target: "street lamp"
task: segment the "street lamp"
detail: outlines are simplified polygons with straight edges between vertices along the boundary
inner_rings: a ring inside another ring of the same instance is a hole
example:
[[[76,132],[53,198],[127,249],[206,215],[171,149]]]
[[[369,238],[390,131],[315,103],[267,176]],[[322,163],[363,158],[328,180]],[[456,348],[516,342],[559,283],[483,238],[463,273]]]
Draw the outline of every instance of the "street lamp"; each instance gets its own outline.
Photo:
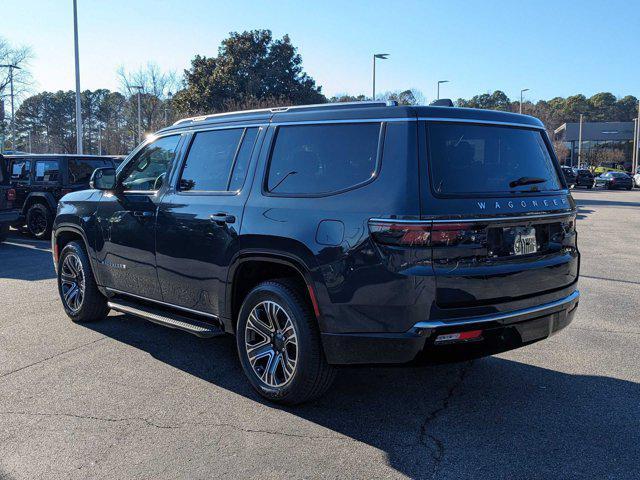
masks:
[[[141,134],[141,92],[143,88],[143,86],[139,85],[133,85],[129,87],[132,89],[137,89],[138,93],[137,94],[137,104],[138,112],[137,110],[138,124],[138,143],[141,142],[142,137]]]
[[[79,60],[78,34],[77,15],[77,0],[73,0],[74,33],[75,64],[75,74],[76,92],[75,99],[76,121],[77,152],[77,154],[83,154],[82,129],[81,100],[80,83]]]
[[[9,70],[10,91],[11,105],[12,118],[11,119],[11,144],[12,150],[15,150],[15,120],[14,97],[13,74],[13,70],[16,69],[20,70],[21,68],[16,65],[12,64],[2,64],[0,67],[8,68]]]
[[[376,93],[375,93],[376,71],[376,59],[380,59],[383,60],[388,58],[389,54],[374,54],[373,57],[373,85],[372,100],[376,101],[375,100]]]
[[[522,114],[523,97],[523,93],[528,91],[531,89],[527,88],[526,89],[522,89],[520,92],[520,100],[519,109],[519,113]]]
[[[449,82],[448,80],[441,80],[437,82],[437,100],[441,99],[440,98],[440,84],[446,83],[450,83]]]

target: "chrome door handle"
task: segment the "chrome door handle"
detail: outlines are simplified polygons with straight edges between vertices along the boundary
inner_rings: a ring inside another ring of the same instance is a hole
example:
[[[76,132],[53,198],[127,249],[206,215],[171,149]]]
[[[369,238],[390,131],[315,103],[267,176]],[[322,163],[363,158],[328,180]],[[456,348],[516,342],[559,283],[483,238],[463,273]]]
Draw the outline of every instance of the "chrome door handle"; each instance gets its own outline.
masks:
[[[220,224],[228,223],[229,224],[235,223],[236,219],[235,220],[235,216],[226,214],[224,213],[217,213],[219,214],[214,214],[210,215],[210,220],[215,223]]]
[[[154,214],[154,212],[148,211],[134,211],[133,214],[136,217],[152,217]]]

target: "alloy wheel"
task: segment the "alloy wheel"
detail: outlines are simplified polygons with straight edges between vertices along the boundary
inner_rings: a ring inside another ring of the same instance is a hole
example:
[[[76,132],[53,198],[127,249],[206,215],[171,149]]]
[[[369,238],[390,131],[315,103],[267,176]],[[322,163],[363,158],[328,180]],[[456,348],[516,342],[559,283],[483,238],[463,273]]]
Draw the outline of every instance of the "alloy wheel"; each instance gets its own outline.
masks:
[[[262,301],[253,308],[249,315],[245,330],[245,347],[248,359],[253,371],[263,383],[270,387],[281,387],[289,383],[295,374],[298,357],[298,345],[296,329],[290,317],[283,307],[273,301]]]
[[[78,256],[72,253],[67,255],[63,261],[60,275],[62,295],[66,306],[74,313],[78,312],[82,306],[85,293],[85,277],[81,262]]]
[[[32,234],[37,236],[41,235],[45,233],[47,229],[47,220],[44,215],[39,212],[32,212],[30,216],[29,215],[29,220],[28,224],[29,230]]]

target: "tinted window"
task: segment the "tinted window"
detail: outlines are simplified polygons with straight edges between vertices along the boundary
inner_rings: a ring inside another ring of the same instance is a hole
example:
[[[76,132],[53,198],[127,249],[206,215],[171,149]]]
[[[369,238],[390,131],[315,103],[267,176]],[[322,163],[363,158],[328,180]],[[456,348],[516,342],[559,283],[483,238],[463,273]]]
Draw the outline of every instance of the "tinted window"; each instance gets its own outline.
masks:
[[[482,125],[435,123],[428,123],[427,128],[428,148],[432,187],[436,193],[445,194],[501,193],[517,191],[551,191],[560,189],[561,185],[548,148],[540,132],[535,130]],[[518,184],[519,179],[528,184]]]
[[[613,172],[609,175],[612,177],[619,178],[625,178],[629,176],[625,173],[621,172]]]
[[[80,159],[68,159],[69,178],[69,182],[73,184],[82,183],[88,183],[93,172],[96,168],[113,167],[113,162],[106,160],[100,160],[94,159],[90,160]]]
[[[228,190],[233,191],[237,191],[241,189],[247,174],[249,163],[254,147],[255,142],[258,132],[258,128],[251,128],[246,130],[246,132],[236,159]]]
[[[122,182],[125,189],[131,191],[152,191],[160,188],[175,156],[180,139],[180,135],[176,135],[161,138],[145,146],[136,156],[136,157],[126,169],[126,176]]]
[[[380,127],[380,123],[361,123],[357,124],[311,125],[284,126],[279,128],[271,156],[268,176],[267,187],[270,192],[285,194],[316,194],[336,192],[359,184],[372,178],[376,171]]]
[[[59,169],[57,160],[39,160],[35,162],[35,182],[57,182],[59,179]]]
[[[231,168],[238,152],[238,146],[245,129],[224,129],[197,133],[192,142],[181,177],[180,186],[181,190],[217,191],[226,191],[229,185]]]
[[[31,167],[31,160],[13,160],[11,164],[11,179],[15,181],[28,181],[29,179]]]

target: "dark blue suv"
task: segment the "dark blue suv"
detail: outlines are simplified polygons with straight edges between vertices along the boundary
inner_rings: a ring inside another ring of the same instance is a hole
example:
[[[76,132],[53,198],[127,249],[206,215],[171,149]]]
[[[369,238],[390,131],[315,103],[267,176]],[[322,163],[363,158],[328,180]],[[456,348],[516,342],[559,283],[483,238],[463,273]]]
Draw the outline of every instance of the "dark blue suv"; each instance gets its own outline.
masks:
[[[241,363],[254,389],[269,399],[292,405],[316,397],[330,386],[336,365],[405,363],[444,349],[513,348],[546,338],[572,321],[578,302],[579,253],[576,244],[576,208],[542,123],[533,117],[500,112],[448,107],[407,107],[376,102],[282,108],[204,116],[182,120],[160,132],[133,151],[117,170],[106,168],[95,170],[90,189],[65,195],[59,205],[52,240],[60,294],[67,314],[78,323],[103,318],[111,308],[204,337],[234,333]]]

